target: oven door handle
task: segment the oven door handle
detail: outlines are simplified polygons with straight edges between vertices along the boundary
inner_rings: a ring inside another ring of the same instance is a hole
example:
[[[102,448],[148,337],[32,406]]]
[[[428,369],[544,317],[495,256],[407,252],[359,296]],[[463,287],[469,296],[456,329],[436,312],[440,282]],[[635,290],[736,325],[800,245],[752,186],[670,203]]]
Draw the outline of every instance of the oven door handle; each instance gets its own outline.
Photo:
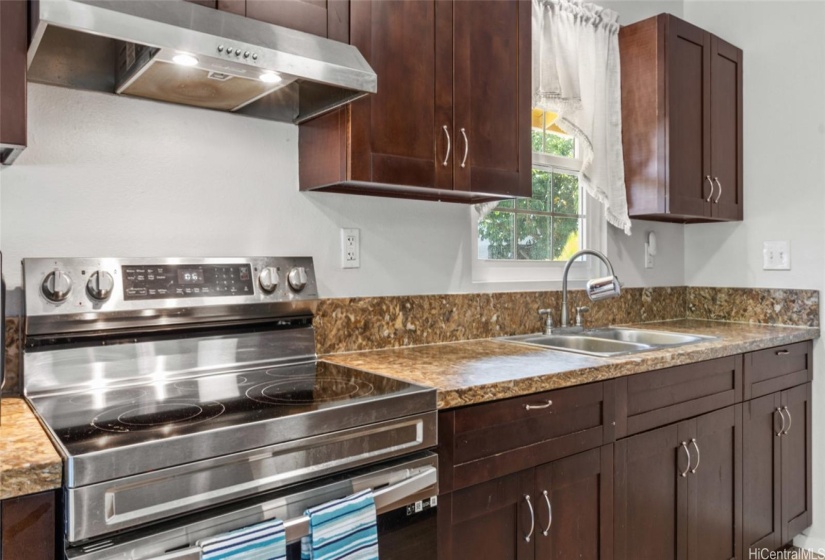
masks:
[[[426,467],[416,474],[400,482],[376,490],[373,494],[377,515],[390,511],[404,505],[404,500],[428,488],[437,486],[437,469],[433,467]],[[309,516],[301,516],[284,522],[287,543],[293,543],[309,535],[310,521]]]

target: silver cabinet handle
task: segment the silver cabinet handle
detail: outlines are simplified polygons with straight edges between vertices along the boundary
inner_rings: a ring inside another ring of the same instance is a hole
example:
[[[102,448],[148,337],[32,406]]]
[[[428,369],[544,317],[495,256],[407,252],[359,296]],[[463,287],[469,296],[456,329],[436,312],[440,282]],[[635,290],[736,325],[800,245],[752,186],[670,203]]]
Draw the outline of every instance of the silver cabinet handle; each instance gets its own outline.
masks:
[[[545,409],[549,408],[552,404],[552,400],[548,399],[547,399],[545,404],[537,405],[525,404],[524,407],[527,410],[534,410]]]
[[[790,354],[790,351],[786,349],[782,349],[784,350],[779,350],[775,352],[775,355],[779,356],[786,355]]]
[[[776,410],[780,415],[782,424],[781,425],[780,430],[775,434],[780,437],[783,435],[783,434],[785,430],[786,424],[785,416],[782,409],[782,408],[777,407]]]
[[[447,125],[443,125],[442,129],[446,136],[447,143],[447,147],[445,157],[442,163],[443,166],[447,166],[451,150],[451,141],[450,136]]]
[[[465,128],[461,128],[460,131],[462,135],[464,140],[465,146],[463,157],[461,164],[460,163],[461,168],[465,168],[466,161],[468,156],[469,147],[469,143]]]
[[[691,464],[691,456],[686,441],[684,441],[680,443],[683,449],[684,449],[687,456],[688,462],[685,470],[681,473],[680,472],[681,477],[686,477],[688,472],[689,472]]]
[[[692,445],[695,447],[697,455],[697,460],[696,465],[692,468],[690,472],[694,474],[696,473],[699,467],[701,459],[700,451],[697,442],[695,438],[692,438],[691,441]]]
[[[718,187],[719,191],[715,199],[714,198],[714,203],[718,203],[722,193],[722,187],[721,183],[718,178],[719,177],[714,177],[715,182]]]
[[[529,543],[534,532],[535,526],[535,518],[534,511],[529,494],[525,494],[524,497],[529,509],[530,515],[530,523],[531,521],[530,529],[527,535],[524,537],[525,541]]]
[[[784,406],[783,409],[786,414],[787,412],[788,420],[788,425],[787,429],[783,432],[783,435],[787,435],[789,432],[792,426],[792,416],[787,406]]]
[[[543,494],[547,506],[548,512],[548,522],[546,527],[542,533],[546,538],[549,534],[549,532],[552,525],[552,507],[551,503],[549,499],[548,492],[544,489]]]
[[[713,196],[714,186],[713,182],[710,175],[706,175],[706,179],[709,183],[711,187],[711,190],[709,195],[706,200],[706,202],[710,202]]]

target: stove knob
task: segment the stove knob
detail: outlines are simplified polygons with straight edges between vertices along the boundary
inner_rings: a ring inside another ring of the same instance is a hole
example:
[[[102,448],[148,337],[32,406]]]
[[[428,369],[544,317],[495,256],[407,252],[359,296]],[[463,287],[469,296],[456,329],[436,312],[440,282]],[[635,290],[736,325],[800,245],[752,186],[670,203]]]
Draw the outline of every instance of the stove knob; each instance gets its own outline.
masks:
[[[288,282],[290,286],[294,291],[299,292],[303,290],[307,283],[307,275],[305,267],[297,267],[292,269],[291,269],[288,275]]]
[[[46,275],[41,288],[44,297],[50,301],[57,303],[64,301],[68,296],[72,287],[72,281],[68,274],[58,269]]]
[[[112,275],[105,271],[97,271],[92,273],[86,285],[87,293],[91,298],[100,301],[106,301],[110,296],[114,287],[114,281]]]
[[[259,284],[262,290],[267,293],[273,293],[277,288],[280,280],[277,268],[273,267],[266,267],[261,272],[259,276]]]

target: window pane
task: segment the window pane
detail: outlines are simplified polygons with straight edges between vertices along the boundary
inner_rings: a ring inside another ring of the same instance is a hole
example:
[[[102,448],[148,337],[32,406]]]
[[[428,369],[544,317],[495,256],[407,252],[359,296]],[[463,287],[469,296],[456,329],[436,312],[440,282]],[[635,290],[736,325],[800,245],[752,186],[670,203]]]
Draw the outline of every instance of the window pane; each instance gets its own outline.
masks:
[[[572,158],[575,157],[575,139],[571,136],[564,134],[549,132],[546,135],[544,151],[545,153],[559,156]]]
[[[500,208],[505,209],[505,208],[510,209],[514,208],[514,201],[513,199],[510,199],[499,202],[496,208]]]
[[[530,132],[532,132],[532,152],[542,152],[542,147],[544,136],[541,131],[538,131],[534,129]]]
[[[548,202],[551,191],[551,172],[538,169],[532,169],[532,199],[519,199],[517,202],[517,208],[522,210],[547,211],[548,207]]]
[[[479,236],[478,247],[478,259],[513,259],[514,221],[514,214],[511,212],[493,211],[481,220],[478,225]]]
[[[551,243],[550,228],[550,217],[546,216],[538,216],[530,214],[516,214],[518,239],[517,258],[520,260],[548,260],[550,257],[550,247]]]
[[[566,261],[576,252],[581,248],[580,226],[582,222],[577,218],[568,218],[552,217],[552,259]]]
[[[559,173],[553,173],[553,177],[552,212],[564,214],[581,214],[580,209],[579,184],[577,175]]]

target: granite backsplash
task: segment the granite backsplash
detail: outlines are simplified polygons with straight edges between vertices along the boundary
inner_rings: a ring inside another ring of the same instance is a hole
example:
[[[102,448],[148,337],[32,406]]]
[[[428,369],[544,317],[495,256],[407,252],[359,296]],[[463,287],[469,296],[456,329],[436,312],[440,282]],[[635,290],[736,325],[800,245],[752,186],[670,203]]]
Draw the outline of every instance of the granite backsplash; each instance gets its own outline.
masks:
[[[537,312],[541,307],[553,310],[554,321],[558,324],[562,297],[560,291],[502,293],[342,298],[321,299],[314,322],[319,355],[469,340],[538,332],[544,324]],[[693,287],[663,287],[659,288],[625,288],[620,298],[594,303],[586,301],[584,291],[570,291],[571,317],[575,306],[587,305],[591,311],[585,315],[586,325],[600,326],[680,319],[702,319],[778,325],[819,327],[819,292],[814,290],[760,289]],[[6,321],[6,380],[2,395],[19,395],[20,348],[19,318],[10,316]]]

